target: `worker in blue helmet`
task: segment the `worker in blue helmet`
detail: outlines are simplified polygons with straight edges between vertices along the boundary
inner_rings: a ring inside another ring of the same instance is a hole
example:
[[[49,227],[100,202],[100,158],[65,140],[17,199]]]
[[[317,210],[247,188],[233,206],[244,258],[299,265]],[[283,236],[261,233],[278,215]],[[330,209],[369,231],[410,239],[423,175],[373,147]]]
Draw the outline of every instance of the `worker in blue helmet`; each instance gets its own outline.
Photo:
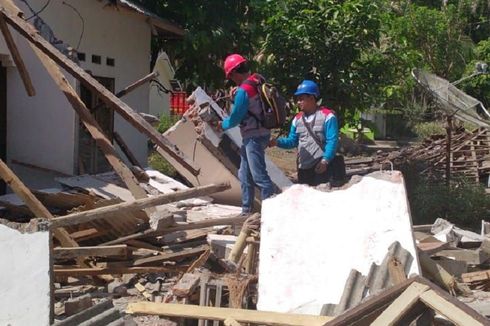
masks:
[[[339,134],[337,118],[332,110],[326,107],[317,105],[320,94],[318,84],[311,80],[304,80],[299,85],[294,95],[300,111],[293,119],[288,136],[279,138],[270,142],[270,146],[277,146],[284,149],[298,148],[297,166],[298,172],[298,183],[314,186],[331,181],[333,176],[333,170],[330,166],[336,155]]]

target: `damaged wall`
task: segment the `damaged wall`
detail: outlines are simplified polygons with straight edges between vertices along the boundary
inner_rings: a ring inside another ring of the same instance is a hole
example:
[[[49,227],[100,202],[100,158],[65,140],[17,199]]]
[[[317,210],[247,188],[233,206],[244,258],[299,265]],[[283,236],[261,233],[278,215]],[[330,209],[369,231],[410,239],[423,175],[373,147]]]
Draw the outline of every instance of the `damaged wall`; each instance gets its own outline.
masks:
[[[391,244],[397,240],[414,258],[417,254],[411,228],[411,218],[402,174],[396,171],[392,173],[373,173],[346,189],[324,192],[302,185],[295,185],[279,195],[263,202],[262,215],[259,280],[259,293],[258,310],[319,314],[324,303],[338,303],[352,268],[367,276],[373,262],[380,265],[386,255]],[[412,262],[406,269],[409,273],[419,274],[419,261],[415,258]]]
[[[50,262],[50,233],[46,231],[22,233],[0,223],[0,258],[3,262],[1,268],[0,287],[2,291],[0,298],[0,325],[38,325],[42,326],[50,324],[51,299]]]
[[[7,67],[7,158],[10,164],[14,160],[71,175],[78,172],[78,120],[76,114],[24,39],[11,29],[12,33],[29,72],[37,95],[33,97],[27,97],[16,66]],[[81,66],[95,76],[115,79],[115,91],[120,90],[149,73],[149,58],[151,41],[151,28],[142,15],[136,15],[115,9],[103,2],[93,0],[81,2],[72,0],[63,2],[57,1],[50,3],[39,15],[52,29],[56,37],[85,54],[85,61],[80,61]],[[140,163],[146,166],[148,149],[146,137],[129,125],[116,112],[114,122],[114,130],[120,134]],[[27,185],[34,188],[53,187],[52,174],[12,163],[12,168]],[[146,84],[130,93],[123,100],[137,111],[148,112],[149,100],[149,85]],[[31,0],[27,1],[34,10],[38,10],[44,6],[45,0]],[[21,0],[14,1],[24,12],[26,17],[31,17],[31,12]],[[79,84],[71,75],[65,74],[68,81],[76,90],[80,88]],[[100,55],[101,63],[92,63],[92,55]],[[0,55],[8,52],[0,39]],[[114,58],[114,66],[107,65],[107,58]]]

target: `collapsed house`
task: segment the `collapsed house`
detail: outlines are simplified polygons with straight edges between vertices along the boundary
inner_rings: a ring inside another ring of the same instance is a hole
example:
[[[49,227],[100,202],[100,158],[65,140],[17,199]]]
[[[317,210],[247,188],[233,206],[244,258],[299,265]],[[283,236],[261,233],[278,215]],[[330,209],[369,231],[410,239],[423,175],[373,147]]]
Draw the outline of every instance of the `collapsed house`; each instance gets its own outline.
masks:
[[[16,45],[25,39],[44,68],[71,105],[112,168],[114,173],[58,177],[54,189],[30,189],[7,164],[0,160],[0,176],[15,193],[1,196],[2,218],[0,227],[1,257],[10,262],[9,270],[2,273],[1,284],[5,290],[0,311],[0,322],[14,325],[120,325],[126,323],[145,323],[151,315],[199,320],[199,325],[239,325],[245,323],[272,325],[384,325],[442,318],[459,325],[487,325],[488,320],[444,291],[461,293],[469,290],[431,257],[444,248],[452,250],[449,255],[462,255],[456,246],[465,242],[458,234],[473,236],[443,222],[434,225],[433,236],[425,229],[413,231],[402,175],[396,171],[384,171],[353,179],[341,188],[294,186],[271,161],[267,164],[276,188],[284,192],[262,203],[261,214],[242,216],[238,205],[237,154],[241,141],[236,129],[219,136],[207,123],[210,116],[224,116],[221,108],[199,88],[191,96],[192,107],[182,120],[164,135],[160,134],[134,110],[47,41],[27,22],[11,0],[3,0],[0,15],[0,28],[29,95],[40,92]],[[66,74],[72,75],[128,123],[156,144],[160,153],[172,163],[193,189],[154,170],[130,168],[67,79]],[[462,270],[460,277],[472,287],[485,287],[490,277],[486,271]],[[472,241],[471,257],[482,257],[488,246],[484,235]],[[19,275],[29,279],[17,286]],[[424,278],[420,274],[443,286],[444,290]],[[481,259],[475,265],[484,266],[485,259]],[[19,34],[12,38],[12,28]]]

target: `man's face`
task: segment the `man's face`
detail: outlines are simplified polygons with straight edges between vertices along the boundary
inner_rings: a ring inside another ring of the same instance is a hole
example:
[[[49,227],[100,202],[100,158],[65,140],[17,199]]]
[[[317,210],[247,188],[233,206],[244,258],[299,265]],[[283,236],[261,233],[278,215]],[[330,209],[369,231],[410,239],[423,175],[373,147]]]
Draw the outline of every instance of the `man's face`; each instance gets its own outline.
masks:
[[[233,81],[235,84],[235,85],[239,86],[245,79],[244,75],[240,73],[235,72],[237,71],[232,71],[229,76],[229,79]]]
[[[306,94],[302,94],[298,96],[297,96],[296,100],[298,105],[301,110],[302,111],[306,113],[310,113],[316,110],[316,98],[312,95]]]

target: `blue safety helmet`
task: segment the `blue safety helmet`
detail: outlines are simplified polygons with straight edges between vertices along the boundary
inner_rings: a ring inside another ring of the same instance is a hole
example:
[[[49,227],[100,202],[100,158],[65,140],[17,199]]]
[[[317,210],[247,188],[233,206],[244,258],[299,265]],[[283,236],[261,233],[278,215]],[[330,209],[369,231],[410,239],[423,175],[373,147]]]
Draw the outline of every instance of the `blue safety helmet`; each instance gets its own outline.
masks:
[[[293,96],[298,96],[304,94],[314,95],[317,99],[320,95],[320,93],[318,85],[313,81],[311,80],[303,80],[299,86],[298,86],[296,91]]]

